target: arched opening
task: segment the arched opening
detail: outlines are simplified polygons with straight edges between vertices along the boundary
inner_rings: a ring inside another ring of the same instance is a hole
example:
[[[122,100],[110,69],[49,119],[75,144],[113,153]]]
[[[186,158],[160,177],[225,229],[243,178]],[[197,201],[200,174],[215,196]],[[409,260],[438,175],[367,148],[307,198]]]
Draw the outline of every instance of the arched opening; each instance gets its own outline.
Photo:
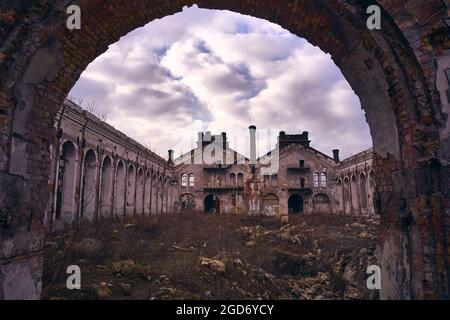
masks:
[[[243,173],[239,173],[237,176],[237,183],[238,187],[243,187],[244,185],[244,175]]]
[[[67,140],[63,145],[61,154],[59,160],[56,204],[55,217],[56,220],[61,220],[65,225],[73,222],[75,218],[76,208],[75,192],[76,186],[76,164],[77,162],[76,149],[73,143]]]
[[[181,196],[179,201],[180,205],[180,210],[183,212],[191,212],[195,211],[196,207],[196,201],[195,197],[191,194],[185,194]]]
[[[235,173],[231,173],[230,176],[230,185],[233,186],[237,186],[236,174]]]
[[[263,197],[262,204],[262,211],[264,215],[270,216],[274,216],[279,214],[279,199],[277,195],[273,194],[268,194]]]
[[[288,213],[291,214],[299,214],[303,213],[304,207],[303,209],[304,202],[303,204],[303,199],[300,195],[296,194],[292,195],[291,195],[288,200]]]
[[[375,213],[374,205],[373,200],[374,202],[375,184],[375,179],[373,170],[372,169],[369,173],[369,181],[368,200],[369,214],[372,215],[376,214]]]
[[[358,186],[356,177],[354,174],[351,178],[351,184],[350,188],[351,190],[351,194],[352,210],[353,214],[358,214],[360,213],[360,209],[359,202],[360,204],[359,197]]]
[[[145,216],[149,216],[151,213],[151,176],[150,172],[147,171],[145,181],[145,186],[144,191],[145,189],[144,196],[144,214]]]
[[[139,215],[143,215],[144,213],[144,182],[145,184],[144,177],[144,172],[142,168],[139,168],[138,171],[137,181],[136,190],[136,214]]]
[[[167,181],[168,181],[166,176],[164,176],[163,179],[162,184],[163,182],[163,203],[162,212],[166,214],[168,213],[168,185]]]
[[[344,209],[345,214],[347,215],[351,214],[351,200],[350,189],[349,178],[347,177],[344,178],[343,191]]]
[[[158,204],[157,213],[161,214],[163,213],[164,199],[164,189],[163,178],[160,174],[158,182]]]
[[[363,172],[362,174],[361,172],[359,181],[360,191],[361,209],[365,211],[367,210],[367,190],[366,177]]]
[[[344,201],[343,190],[343,186],[342,179],[338,179],[337,183],[336,194],[336,201],[338,205],[338,213],[344,213]]]
[[[157,184],[158,186],[157,174],[155,173],[152,174],[152,178],[151,185],[152,185],[151,190],[151,213],[152,215],[156,214],[157,204]]]
[[[377,207],[383,221],[380,246],[393,249],[384,253],[381,262],[386,279],[382,291],[384,297],[443,297],[446,285],[447,267],[437,268],[437,257],[429,257],[425,253],[439,251],[448,252],[446,242],[424,239],[416,235],[427,234],[433,239],[446,239],[444,228],[437,228],[430,222],[403,229],[403,218],[413,211],[420,215],[428,213],[431,208],[418,206],[425,201],[440,215],[438,221],[445,221],[448,204],[448,187],[443,183],[434,184],[433,179],[422,179],[419,173],[436,170],[437,174],[448,171],[449,132],[443,112],[448,106],[444,90],[441,96],[436,82],[443,74],[440,65],[447,61],[447,51],[442,40],[430,41],[448,29],[443,21],[447,10],[440,10],[424,23],[423,11],[399,1],[379,2],[385,16],[381,30],[374,32],[367,30],[365,24],[367,20],[366,1],[331,1],[303,2],[293,5],[288,1],[262,3],[198,0],[201,7],[225,9],[264,18],[278,23],[330,53],[362,101],[373,136],[378,166],[382,167],[376,174],[377,182],[385,182],[379,193],[380,203]],[[84,15],[83,27],[75,38],[65,25],[65,16],[59,6],[43,9],[40,2],[32,3],[18,10],[14,5],[5,5],[11,7],[14,27],[8,28],[4,34],[6,49],[2,61],[7,68],[0,75],[2,90],[2,115],[1,127],[5,129],[5,144],[15,148],[1,148],[2,169],[19,189],[23,178],[27,179],[23,193],[33,196],[20,198],[18,207],[24,208],[13,217],[17,222],[11,232],[25,237],[30,225],[43,218],[48,198],[48,188],[42,187],[48,180],[48,146],[54,140],[52,122],[66,94],[87,65],[113,42],[130,31],[152,20],[178,11],[191,1],[167,1],[150,6],[144,1],[126,1],[112,0],[106,5],[100,0],[82,2],[82,12],[93,13]],[[409,199],[396,214],[388,215],[400,199]],[[442,6],[442,1],[430,0],[430,8]],[[28,179],[31,168],[36,168],[33,176],[43,178]],[[14,201],[16,195],[12,192],[3,196]],[[425,276],[424,270],[432,270],[431,280]],[[403,183],[412,188],[392,188]],[[418,248],[412,252],[405,252],[404,248]],[[412,268],[403,268],[404,260]],[[91,30],[104,30],[97,34]]]
[[[96,186],[97,176],[97,156],[93,150],[88,150],[86,153],[84,163],[82,184],[81,203],[81,218],[92,222],[96,216],[97,202],[97,190]]]
[[[206,196],[204,200],[204,210],[206,214],[216,214],[220,213],[220,200],[218,196],[213,194],[209,194],[211,195]]]
[[[102,217],[110,217],[111,213],[112,197],[112,188],[113,176],[112,163],[110,157],[106,156],[103,161],[101,177],[101,197],[100,201],[101,205],[100,213]]]
[[[136,208],[135,206],[136,194],[136,171],[134,166],[130,165],[128,168],[127,176],[126,197],[126,216],[131,217],[129,216],[134,216]]]
[[[125,213],[126,183],[126,172],[125,165],[123,161],[119,161],[117,167],[116,177],[115,181],[114,204],[115,205],[114,210],[114,217],[123,217]]]

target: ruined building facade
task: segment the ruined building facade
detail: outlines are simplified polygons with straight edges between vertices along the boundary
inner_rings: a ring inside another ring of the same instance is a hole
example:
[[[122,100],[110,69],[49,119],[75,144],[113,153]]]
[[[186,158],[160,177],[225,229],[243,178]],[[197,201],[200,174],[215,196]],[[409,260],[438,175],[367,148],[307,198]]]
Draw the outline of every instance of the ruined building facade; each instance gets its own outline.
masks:
[[[177,192],[173,177],[173,166],[164,159],[149,150],[88,112],[71,102],[67,101],[60,110],[55,125],[58,133],[54,143],[51,147],[52,159],[52,172],[50,185],[53,191],[46,214],[46,226],[57,227],[105,218],[157,214],[162,214],[173,212],[173,206]]]
[[[226,132],[219,135],[213,135],[209,132],[199,134],[197,147],[175,160],[175,178],[179,182],[177,207],[183,212],[191,211],[213,213],[280,215],[297,214],[315,214],[320,213],[375,216],[373,197],[375,186],[372,166],[373,150],[368,150],[341,161],[339,157],[339,150],[333,150],[333,158],[311,147],[308,132],[296,135],[290,135],[283,132],[279,133],[277,146],[264,156],[256,160],[256,127],[251,126],[249,131],[250,159],[229,148]]]
[[[67,101],[60,110],[55,125],[58,134],[51,148],[52,162],[51,187],[53,191],[47,211],[46,224],[51,228],[110,218],[119,218],[185,212],[280,215],[321,213],[374,216],[373,198],[374,188],[372,165],[373,152],[368,150],[340,162],[338,150],[333,150],[333,158],[311,147],[308,132],[293,136],[280,131],[276,148],[256,160],[256,127],[250,127],[249,133],[250,159],[230,148],[226,133],[212,136],[210,132],[199,134],[196,148],[173,161],[173,150],[169,150],[168,160],[162,158],[75,104]]]

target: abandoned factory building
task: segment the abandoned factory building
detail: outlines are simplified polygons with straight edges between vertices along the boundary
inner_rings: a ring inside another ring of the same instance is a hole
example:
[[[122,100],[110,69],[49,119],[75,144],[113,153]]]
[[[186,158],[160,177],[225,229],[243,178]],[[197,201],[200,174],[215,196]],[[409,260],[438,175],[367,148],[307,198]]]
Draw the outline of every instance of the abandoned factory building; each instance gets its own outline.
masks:
[[[306,214],[320,213],[358,215],[374,215],[373,197],[375,186],[372,165],[373,153],[371,149],[340,161],[339,150],[333,150],[333,158],[311,147],[308,132],[292,135],[280,132],[276,147],[265,155],[256,160],[256,126],[250,126],[249,131],[250,159],[230,148],[227,134],[213,135],[209,132],[199,134],[196,148],[175,160],[174,177],[179,182],[178,193],[178,205],[181,211],[192,211],[212,213],[259,214],[269,215]]]
[[[373,151],[367,150],[340,162],[338,150],[333,150],[333,158],[311,147],[308,132],[292,135],[280,131],[276,147],[260,158],[256,158],[256,126],[249,127],[250,158],[230,149],[226,132],[215,136],[208,132],[199,134],[196,148],[174,160],[171,149],[167,160],[159,156],[70,101],[66,101],[60,110],[55,123],[57,135],[51,148],[52,160],[51,186],[53,191],[46,218],[47,224],[57,227],[62,225],[113,217],[142,216],[182,212],[191,212],[276,215],[325,213],[355,215],[374,215],[373,194],[375,189],[372,167]]]

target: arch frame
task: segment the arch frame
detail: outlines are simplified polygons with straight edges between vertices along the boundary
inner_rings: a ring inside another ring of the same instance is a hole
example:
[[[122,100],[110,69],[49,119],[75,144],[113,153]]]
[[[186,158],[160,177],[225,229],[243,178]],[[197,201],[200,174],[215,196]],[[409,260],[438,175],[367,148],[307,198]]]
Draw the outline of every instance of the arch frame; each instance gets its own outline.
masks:
[[[292,4],[265,0],[256,6],[249,2],[205,0],[191,1],[157,1],[151,7],[139,0],[121,1],[107,0],[76,1],[84,11],[97,13],[84,19],[85,27],[76,37],[64,28],[66,0],[58,0],[41,6],[33,3],[20,10],[13,6],[9,8],[16,17],[15,22],[6,28],[0,42],[1,58],[0,87],[2,145],[0,160],[0,185],[10,185],[12,190],[2,195],[3,211],[16,212],[7,227],[19,238],[23,238],[27,230],[30,237],[41,237],[42,231],[41,223],[47,209],[49,165],[48,147],[53,141],[53,120],[62,101],[89,62],[128,32],[157,18],[177,12],[185,5],[197,4],[204,8],[225,9],[266,19],[279,24],[295,34],[302,36],[332,55],[334,60],[353,84],[358,82],[358,75],[350,75],[353,61],[358,61],[358,67],[381,72],[380,87],[386,90],[391,109],[386,118],[392,127],[389,131],[398,141],[392,149],[376,138],[376,164],[381,169],[376,171],[377,193],[377,211],[381,213],[382,225],[380,246],[391,250],[384,250],[382,256],[384,287],[382,293],[384,297],[429,298],[449,296],[448,288],[449,266],[447,245],[450,241],[448,232],[434,228],[435,223],[441,224],[448,218],[449,199],[448,182],[450,155],[448,124],[443,108],[446,103],[439,93],[436,82],[440,76],[438,66],[449,60],[445,53],[449,45],[436,37],[447,29],[442,20],[446,13],[438,11],[440,1],[428,0],[426,6],[412,6],[405,0],[374,0],[383,10],[385,16],[381,32],[371,32],[364,29],[366,17],[364,7],[356,2],[341,0],[296,2]],[[422,223],[430,210],[439,213],[434,223]],[[14,194],[24,189],[23,196],[18,204],[13,202]],[[83,48],[83,60],[76,56],[72,48]],[[431,237],[423,242],[416,234],[427,234]],[[358,96],[364,96],[365,88],[355,89]],[[0,296],[15,296],[15,292],[4,293],[0,288]],[[410,261],[411,268],[402,265],[401,261]],[[408,228],[404,228],[405,217],[411,222]],[[433,270],[431,276],[425,277],[425,270]],[[36,288],[27,295],[36,298]],[[442,246],[444,250],[444,264],[440,253]],[[358,39],[352,39],[351,34],[358,34]],[[435,15],[430,14],[429,10],[437,10]],[[16,236],[9,236],[18,244]],[[432,178],[427,181],[426,176],[445,178]],[[123,16],[132,17],[124,22]],[[309,19],[301,19],[304,13]],[[26,228],[21,224],[28,220]],[[401,283],[399,289],[394,283]],[[424,207],[420,203],[430,203]]]

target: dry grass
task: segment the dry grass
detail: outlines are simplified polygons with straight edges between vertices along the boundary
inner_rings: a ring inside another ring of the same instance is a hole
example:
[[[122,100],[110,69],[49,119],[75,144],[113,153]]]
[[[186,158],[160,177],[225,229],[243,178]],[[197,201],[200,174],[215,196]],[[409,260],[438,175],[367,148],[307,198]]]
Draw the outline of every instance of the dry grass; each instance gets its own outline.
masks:
[[[327,216],[309,216],[290,219],[288,228],[302,243],[279,238],[279,234],[284,228],[278,218],[192,214],[159,216],[146,219],[134,219],[124,222],[104,221],[96,225],[83,225],[79,231],[61,232],[49,237],[46,251],[44,277],[44,298],[99,299],[97,284],[107,285],[111,299],[232,299],[291,299],[296,297],[292,292],[292,281],[299,281],[305,277],[313,277],[321,273],[330,273],[332,286],[337,296],[342,295],[345,285],[341,277],[335,273],[329,259],[340,249],[343,254],[364,248],[374,249],[375,241],[360,239],[356,236],[361,230],[345,227],[355,219]],[[80,265],[82,272],[82,291],[69,291],[65,287],[67,265]],[[199,264],[200,257],[214,258],[225,263],[227,272],[219,274]],[[136,265],[133,271],[122,274],[114,273],[113,262],[133,259]],[[322,252],[313,258],[306,256],[319,244]],[[330,235],[341,232],[344,236],[337,239]]]

